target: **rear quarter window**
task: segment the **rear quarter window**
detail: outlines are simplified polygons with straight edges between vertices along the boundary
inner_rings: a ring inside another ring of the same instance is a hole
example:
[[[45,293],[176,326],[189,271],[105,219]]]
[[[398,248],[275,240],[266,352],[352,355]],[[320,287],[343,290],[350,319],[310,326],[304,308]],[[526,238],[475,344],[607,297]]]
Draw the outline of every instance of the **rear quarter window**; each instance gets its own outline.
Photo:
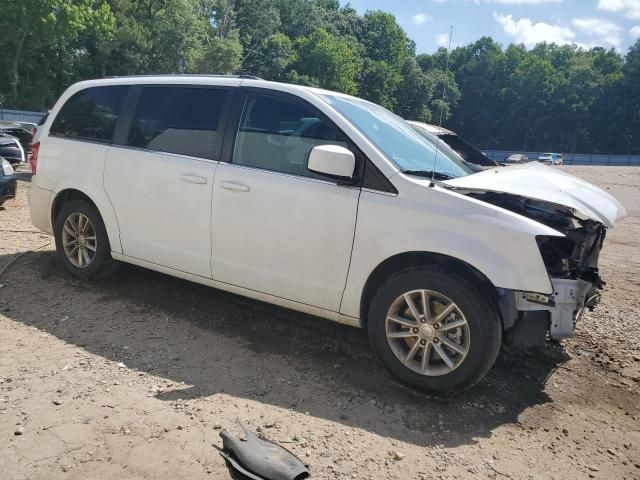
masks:
[[[76,93],[70,97],[57,114],[50,129],[50,135],[107,143],[112,143],[115,127],[126,95],[129,89],[127,85],[114,85],[89,88]]]

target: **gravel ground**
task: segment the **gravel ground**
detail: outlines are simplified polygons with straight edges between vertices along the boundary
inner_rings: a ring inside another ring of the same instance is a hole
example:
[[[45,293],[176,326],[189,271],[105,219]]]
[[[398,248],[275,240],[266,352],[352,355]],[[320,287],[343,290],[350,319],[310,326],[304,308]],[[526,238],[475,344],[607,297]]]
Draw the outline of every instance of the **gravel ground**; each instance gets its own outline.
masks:
[[[240,433],[233,420],[240,418],[308,461],[314,479],[624,478],[640,479],[640,280],[640,168],[604,167],[563,167],[567,171],[605,187],[626,205],[630,216],[611,231],[601,257],[603,275],[608,282],[600,308],[582,318],[576,338],[529,355],[505,350],[486,379],[476,389],[454,398],[431,398],[398,385],[374,358],[363,332],[130,266],[124,266],[114,279],[88,283],[69,277],[57,263],[49,237],[35,231],[30,222],[27,201],[29,174],[22,170],[17,199],[0,208],[0,269],[23,252],[0,279],[0,477],[7,479],[203,478],[230,478],[212,444],[220,445],[220,428]]]

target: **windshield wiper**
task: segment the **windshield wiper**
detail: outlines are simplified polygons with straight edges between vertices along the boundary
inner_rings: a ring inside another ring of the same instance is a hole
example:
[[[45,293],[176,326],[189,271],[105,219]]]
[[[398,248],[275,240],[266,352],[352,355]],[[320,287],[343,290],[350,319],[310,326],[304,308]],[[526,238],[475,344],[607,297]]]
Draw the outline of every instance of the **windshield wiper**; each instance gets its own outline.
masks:
[[[447,180],[457,178],[456,176],[443,172],[435,171],[437,172],[425,170],[405,170],[401,172],[408,175],[421,176],[419,177],[429,178],[429,179],[433,178],[437,180]]]

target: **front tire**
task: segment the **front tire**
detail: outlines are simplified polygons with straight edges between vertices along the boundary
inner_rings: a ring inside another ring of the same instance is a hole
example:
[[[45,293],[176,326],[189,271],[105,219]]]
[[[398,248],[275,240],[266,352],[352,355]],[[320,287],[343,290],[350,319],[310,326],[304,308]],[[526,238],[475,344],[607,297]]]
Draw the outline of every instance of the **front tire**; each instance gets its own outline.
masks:
[[[117,270],[118,264],[111,256],[111,250],[105,227],[100,214],[94,206],[83,200],[73,200],[64,204],[56,216],[54,224],[54,231],[57,255],[65,268],[74,276],[84,279],[92,279],[105,278],[113,274]]]
[[[388,370],[402,382],[418,389],[433,392],[456,392],[468,389],[481,380],[494,364],[500,348],[502,331],[500,318],[496,307],[490,299],[464,277],[446,271],[439,267],[420,267],[403,270],[391,276],[378,290],[369,308],[368,327],[370,339],[376,353]]]

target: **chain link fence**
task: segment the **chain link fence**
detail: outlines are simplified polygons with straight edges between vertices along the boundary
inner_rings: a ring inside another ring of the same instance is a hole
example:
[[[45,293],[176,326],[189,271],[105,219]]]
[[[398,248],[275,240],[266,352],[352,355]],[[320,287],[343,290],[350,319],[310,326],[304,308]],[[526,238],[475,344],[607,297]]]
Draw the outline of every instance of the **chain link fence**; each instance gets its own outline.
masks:
[[[612,155],[590,154],[565,154],[563,156],[563,163],[566,165],[588,165],[611,166],[640,166],[640,155]],[[522,154],[523,152],[517,151],[484,150],[483,153],[493,160],[502,162],[508,158],[511,154]],[[524,154],[531,160],[535,160],[541,155],[549,152],[524,152]]]

